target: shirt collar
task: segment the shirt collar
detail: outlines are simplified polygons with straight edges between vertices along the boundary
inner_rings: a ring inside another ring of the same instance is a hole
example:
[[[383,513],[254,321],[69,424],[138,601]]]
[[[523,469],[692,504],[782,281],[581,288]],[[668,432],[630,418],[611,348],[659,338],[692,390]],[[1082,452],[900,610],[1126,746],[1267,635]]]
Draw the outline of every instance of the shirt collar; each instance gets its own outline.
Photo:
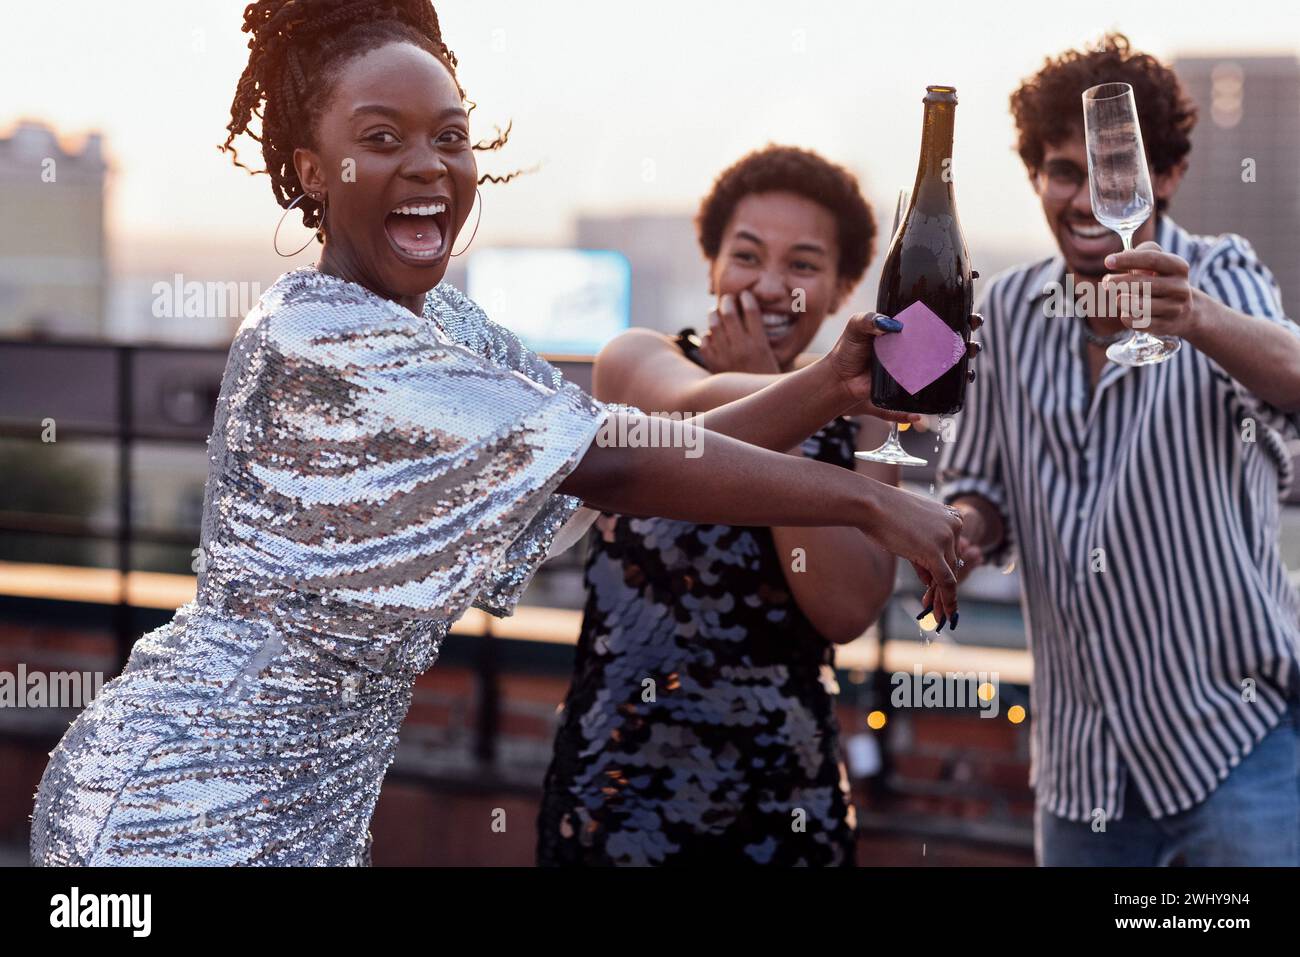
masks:
[[[1161,215],[1157,222],[1156,241],[1164,251],[1170,252],[1184,259],[1190,263],[1195,258],[1198,247],[1198,243],[1191,233],[1181,227],[1167,215]]]
[[[1025,289],[1025,298],[1030,304],[1035,303],[1049,295],[1048,285],[1053,282],[1064,284],[1066,265],[1062,256],[1057,254],[1041,264],[1032,268],[1034,272]]]

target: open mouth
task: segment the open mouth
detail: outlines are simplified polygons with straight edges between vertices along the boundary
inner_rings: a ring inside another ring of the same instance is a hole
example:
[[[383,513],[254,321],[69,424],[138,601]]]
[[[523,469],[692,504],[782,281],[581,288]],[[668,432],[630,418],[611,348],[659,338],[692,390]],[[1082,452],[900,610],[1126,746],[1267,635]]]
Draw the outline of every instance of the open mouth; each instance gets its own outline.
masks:
[[[408,200],[393,209],[386,217],[384,223],[385,230],[392,244],[401,257],[417,263],[438,261],[445,248],[449,221],[447,209],[449,205],[446,199],[421,197]]]
[[[1096,222],[1066,221],[1065,230],[1074,246],[1084,255],[1098,255],[1118,249],[1120,245],[1117,235],[1106,227]]]
[[[788,334],[795,324],[796,320],[792,315],[784,313],[774,313],[764,312],[761,316],[765,332],[770,342],[784,338]]]
[[[1112,235],[1111,230],[1098,223],[1085,224],[1074,222],[1068,222],[1067,227],[1073,236],[1085,240],[1093,240],[1107,237]]]

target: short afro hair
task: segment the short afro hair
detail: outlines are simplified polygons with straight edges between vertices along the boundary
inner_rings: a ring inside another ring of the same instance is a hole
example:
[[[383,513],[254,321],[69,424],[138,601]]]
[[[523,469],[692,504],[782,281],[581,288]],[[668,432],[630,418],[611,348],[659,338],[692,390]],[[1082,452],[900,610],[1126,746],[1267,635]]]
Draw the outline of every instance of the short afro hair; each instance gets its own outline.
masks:
[[[793,193],[816,202],[832,214],[837,224],[839,255],[837,270],[840,278],[857,284],[872,258],[876,227],[871,208],[862,195],[856,177],[847,170],[808,150],[770,144],[764,148],[749,153],[721,173],[702,202],[696,217],[698,240],[706,258],[713,262],[719,253],[723,234],[739,202],[750,194],[779,191]]]
[[[1190,135],[1198,114],[1173,70],[1152,56],[1132,50],[1129,39],[1121,33],[1106,33],[1098,43],[1082,51],[1072,50],[1048,59],[1038,73],[1026,80],[1009,98],[1018,133],[1018,153],[1031,174],[1040,170],[1047,144],[1055,145],[1082,131],[1082,94],[1087,88],[1104,83],[1125,82],[1133,87],[1144,143],[1153,174],[1165,174],[1183,165],[1191,148]]]

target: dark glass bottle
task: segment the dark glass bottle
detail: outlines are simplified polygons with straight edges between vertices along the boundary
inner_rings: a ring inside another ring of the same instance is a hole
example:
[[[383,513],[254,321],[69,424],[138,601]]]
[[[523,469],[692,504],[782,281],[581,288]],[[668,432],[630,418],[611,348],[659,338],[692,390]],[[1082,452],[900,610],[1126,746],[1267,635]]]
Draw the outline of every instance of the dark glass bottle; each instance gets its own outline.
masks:
[[[927,86],[920,159],[910,205],[886,255],[878,291],[877,312],[894,317],[919,300],[969,344],[973,300],[972,273],[954,199],[951,161],[957,96],[954,87]],[[960,361],[937,379],[912,395],[874,359],[872,373],[872,401],[878,408],[926,414],[953,414],[962,408],[967,381],[969,359],[964,354]]]

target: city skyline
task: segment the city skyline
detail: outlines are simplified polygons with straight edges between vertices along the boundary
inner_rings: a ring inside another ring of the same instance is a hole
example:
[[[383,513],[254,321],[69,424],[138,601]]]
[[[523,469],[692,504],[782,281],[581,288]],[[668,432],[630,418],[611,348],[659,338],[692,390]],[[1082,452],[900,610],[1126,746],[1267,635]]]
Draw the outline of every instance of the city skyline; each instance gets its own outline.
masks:
[[[927,83],[953,82],[960,95],[954,161],[959,199],[968,237],[996,242],[1046,236],[1013,145],[1007,98],[1020,79],[1037,69],[1044,57],[1094,39],[1107,29],[1125,29],[1136,46],[1169,60],[1193,54],[1295,54],[1300,48],[1300,14],[1281,3],[1261,3],[1248,22],[1194,22],[1179,4],[1094,3],[1085,18],[1044,17],[1036,4],[1009,4],[1001,21],[954,3],[927,4],[923,10],[844,14],[829,3],[803,4],[796,12],[774,3],[701,5],[669,3],[653,18],[640,18],[633,7],[568,4],[544,9],[444,1],[437,5],[474,110],[476,137],[513,121],[512,141],[501,153],[480,158],[483,170],[541,169],[505,186],[485,190],[484,241],[551,244],[571,239],[578,215],[690,212],[717,172],[745,152],[770,140],[808,146],[855,170],[875,199],[911,184],[919,142],[920,98]],[[137,4],[136,33],[117,31],[111,48],[97,42],[114,14],[107,8],[78,3],[57,31],[43,29],[38,8],[19,8],[8,38],[23,48],[0,60],[0,78],[9,92],[0,131],[26,117],[44,120],[64,135],[103,132],[111,171],[107,229],[115,240],[132,243],[171,238],[243,242],[268,236],[279,214],[263,177],[249,177],[216,150],[246,51],[239,6],[150,3]],[[870,68],[856,81],[852,58],[865,52]],[[880,132],[888,131],[890,147],[879,148]],[[894,46],[888,37],[922,40]]]
[[[472,118],[476,138],[513,121],[512,141],[501,153],[480,155],[481,171],[540,168],[506,185],[487,185],[477,247],[590,245],[654,247],[616,233],[667,219],[680,241],[672,268],[641,269],[637,279],[670,274],[666,288],[638,294],[632,321],[666,328],[703,320],[704,266],[687,225],[714,176],[746,151],[776,140],[812,148],[855,171],[883,229],[895,190],[912,182],[919,143],[922,93],[926,82],[953,82],[960,94],[954,164],[959,209],[976,265],[986,277],[1015,261],[1049,254],[1055,248],[1014,148],[1007,96],[1047,55],[1097,39],[1106,29],[1126,29],[1135,45],[1169,61],[1264,56],[1294,59],[1300,47],[1300,14],[1266,3],[1251,21],[1202,26],[1170,3],[1135,9],[1112,3],[1094,4],[1085,18],[1042,20],[1031,3],[1010,4],[996,20],[947,2],[926,6],[928,21],[948,26],[917,41],[890,46],[881,37],[919,37],[917,14],[902,10],[844,15],[827,3],[810,3],[793,12],[773,4],[696,8],[670,3],[652,24],[636,21],[625,8],[590,9],[560,4],[553,16],[499,4],[438,3],[445,35],[460,59],[460,79],[477,106]],[[105,12],[85,5],[57,35],[38,27],[39,14],[25,9],[11,36],[30,35],[21,57],[0,58],[0,74],[14,93],[0,119],[0,138],[28,117],[47,124],[73,150],[87,135],[100,135],[109,167],[104,218],[108,264],[107,314],[113,334],[127,338],[146,331],[150,289],[174,277],[270,283],[283,269],[314,258],[318,245],[284,260],[271,251],[271,235],[281,214],[263,176],[249,176],[218,151],[231,93],[246,56],[239,7],[143,2],[137,5],[139,32],[115,35],[111,49],[92,42]],[[1210,181],[1206,163],[1238,165],[1229,134],[1214,151],[1192,151],[1192,181]],[[190,323],[163,338],[209,342],[229,335],[228,323],[201,329]],[[871,305],[879,256],[841,315]],[[873,66],[858,82],[847,54],[857,43]],[[1279,164],[1265,165],[1257,191],[1272,195]],[[290,249],[308,234],[291,215],[284,225]],[[669,304],[670,316],[644,315],[646,302]],[[1194,143],[1214,122],[1203,108]],[[261,160],[254,142],[240,143],[248,161]],[[832,340],[839,323],[830,323],[822,338]],[[994,41],[1000,57],[984,53]]]

